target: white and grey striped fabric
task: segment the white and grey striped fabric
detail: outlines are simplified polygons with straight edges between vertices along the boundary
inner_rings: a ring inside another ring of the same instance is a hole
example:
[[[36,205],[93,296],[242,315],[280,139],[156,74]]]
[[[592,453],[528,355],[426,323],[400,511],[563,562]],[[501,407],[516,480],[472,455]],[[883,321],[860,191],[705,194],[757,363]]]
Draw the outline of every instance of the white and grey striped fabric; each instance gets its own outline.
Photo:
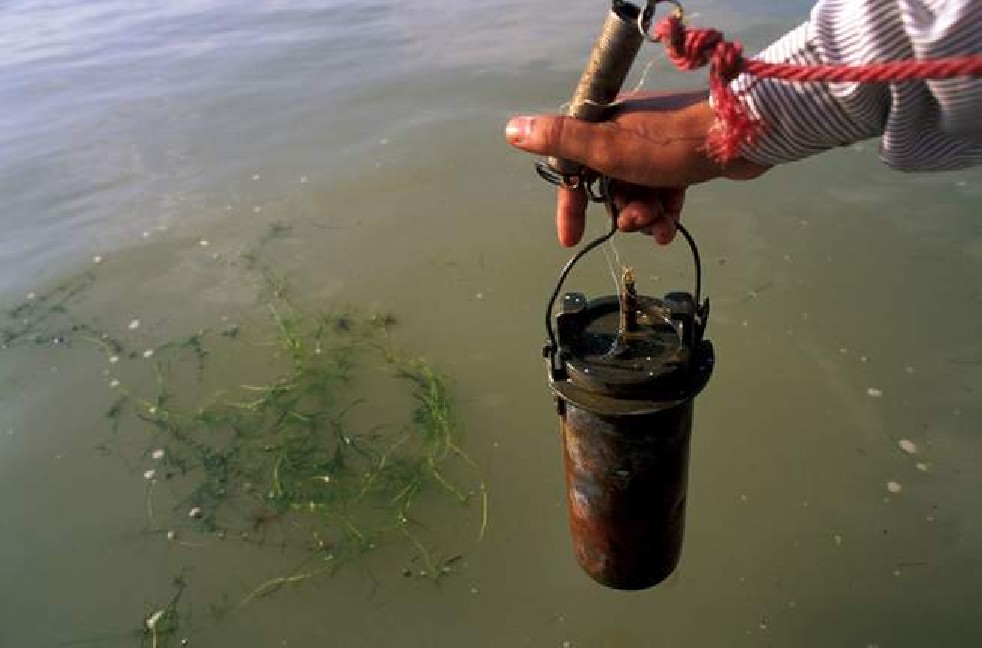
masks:
[[[949,170],[982,163],[982,79],[963,78],[940,81],[916,81],[887,84],[821,83],[799,84],[741,76],[732,83],[754,116],[763,120],[767,127],[757,144],[742,147],[743,156],[759,163],[778,164],[798,160],[838,146],[848,145],[867,138],[880,137],[880,156],[889,166],[906,171]],[[813,8],[810,19],[759,54],[761,60],[801,64],[853,64],[902,59],[922,59],[982,53],[982,0],[822,0]]]

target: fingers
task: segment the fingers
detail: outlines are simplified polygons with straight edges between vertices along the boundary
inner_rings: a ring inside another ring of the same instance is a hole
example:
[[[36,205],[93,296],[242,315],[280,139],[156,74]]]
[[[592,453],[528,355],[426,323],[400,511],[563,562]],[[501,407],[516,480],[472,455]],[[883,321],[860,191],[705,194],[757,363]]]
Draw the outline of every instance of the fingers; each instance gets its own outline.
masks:
[[[560,186],[557,190],[557,210],[556,217],[558,238],[561,244],[566,247],[571,247],[575,245],[581,240],[585,226],[586,211],[588,204],[588,199],[585,191],[582,187],[575,189],[571,189]]]
[[[659,244],[665,245],[673,240],[677,231],[676,224],[680,220],[682,207],[684,202],[684,189],[678,188],[654,189],[642,187],[620,185],[615,194],[615,202],[619,208],[618,226],[621,231],[630,232],[638,231],[651,234]]]

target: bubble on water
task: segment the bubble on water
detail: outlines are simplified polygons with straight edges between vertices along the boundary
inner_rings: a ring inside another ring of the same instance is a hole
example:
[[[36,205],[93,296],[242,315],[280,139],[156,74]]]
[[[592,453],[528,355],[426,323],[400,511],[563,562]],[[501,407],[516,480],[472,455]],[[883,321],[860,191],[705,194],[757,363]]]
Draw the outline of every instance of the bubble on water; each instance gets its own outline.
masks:
[[[150,233],[149,231],[146,231],[142,232],[142,237],[145,238],[149,238],[151,234]]]
[[[484,294],[479,292],[475,294],[476,299],[480,300],[484,298]]]
[[[156,475],[156,473],[154,469],[150,469],[145,471],[143,475],[145,480],[150,481],[154,479]]]
[[[117,379],[113,379],[109,382],[109,386],[112,388],[117,388],[121,382]]]
[[[202,247],[206,247],[210,245],[209,241],[205,239],[201,239],[198,244]]]
[[[92,259],[93,263],[98,264],[102,263],[103,259],[103,257],[99,255],[96,255],[92,257]]]
[[[864,355],[860,356],[860,361],[864,363],[868,362],[869,360],[868,356]]]
[[[252,177],[253,182],[254,181],[257,181],[261,179],[261,175],[259,173],[255,173]]]
[[[299,180],[300,184],[304,184],[308,182],[308,177],[306,176],[301,176]]]
[[[475,587],[471,587],[470,591],[472,595],[473,594],[477,594],[479,590]]]
[[[915,373],[914,372],[914,367],[909,365],[905,367],[905,372],[909,374]]]
[[[145,359],[147,359],[151,358],[154,354],[154,349],[147,349],[142,354]]]
[[[883,396],[883,393],[881,389],[874,387],[869,387],[867,390],[867,394],[871,397],[875,398],[879,398]]]
[[[128,328],[131,330],[135,330],[139,328],[141,324],[140,320],[138,319],[134,319],[129,323]]]
[[[110,356],[109,361],[112,365],[118,363],[119,359],[120,358],[116,355],[112,355],[114,356]]]
[[[906,453],[913,455],[917,453],[917,445],[913,442],[907,439],[900,439],[898,442],[899,447]]]
[[[897,494],[902,491],[902,486],[899,482],[893,481],[889,481],[887,484],[887,489],[890,493]]]
[[[165,450],[161,448],[162,449],[157,449],[153,451],[151,456],[155,460],[161,460],[165,455]],[[150,408],[155,411],[156,408]]]
[[[841,348],[840,347],[839,352],[842,355],[846,355],[848,352],[849,351],[845,348]]]
[[[747,502],[747,498],[748,499],[746,494],[741,494],[740,497],[740,501],[743,502]]]
[[[32,292],[28,292],[30,293],[27,293],[26,297],[28,300],[32,300],[35,299],[36,295],[36,293]]]
[[[928,470],[928,465],[922,462],[918,462],[916,465],[916,469],[919,471],[923,472],[927,472]]]
[[[841,535],[839,534],[834,534],[833,539],[836,546],[841,546],[843,540]]]

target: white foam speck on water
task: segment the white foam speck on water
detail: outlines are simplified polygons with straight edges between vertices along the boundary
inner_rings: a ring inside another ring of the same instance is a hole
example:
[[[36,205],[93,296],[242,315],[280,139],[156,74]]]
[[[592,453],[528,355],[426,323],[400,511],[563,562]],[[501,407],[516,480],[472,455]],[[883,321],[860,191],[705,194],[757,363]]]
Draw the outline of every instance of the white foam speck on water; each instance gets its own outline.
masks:
[[[916,465],[916,469],[921,472],[927,472],[928,470],[928,465],[922,462],[918,462]]]
[[[913,442],[907,439],[900,439],[898,442],[899,447],[906,453],[911,455],[916,454],[917,450],[917,445]]]
[[[484,298],[484,294],[482,293],[478,293],[475,295],[476,299],[480,300]]]
[[[868,356],[864,355],[863,354],[860,358],[860,361],[864,363],[868,362],[869,360]]]
[[[887,484],[887,489],[890,493],[897,494],[902,491],[902,486],[899,482],[893,481],[889,481]]]
[[[252,178],[253,181],[257,181],[261,179],[261,175],[258,173],[257,173],[253,175]]]
[[[115,355],[114,355],[109,358],[109,363],[114,364],[118,363],[119,359],[119,357]]]
[[[36,295],[34,292],[31,292],[27,293],[26,297],[28,300],[32,300],[35,299]]]
[[[301,176],[299,180],[300,184],[304,184],[308,182],[308,177],[306,176]]]
[[[112,388],[116,388],[118,387],[120,383],[118,379],[113,379],[109,382],[109,386]]]
[[[833,537],[834,542],[836,546],[841,546],[843,538],[840,534],[834,534]]]
[[[152,481],[155,477],[156,474],[154,469],[149,469],[144,472],[144,479],[148,481]]]
[[[198,244],[202,247],[207,247],[210,243],[209,241],[205,239],[201,239]]]
[[[883,396],[883,393],[881,389],[874,387],[869,387],[867,390],[867,394],[871,397],[875,398],[879,398]]]
[[[100,255],[96,255],[92,257],[92,259],[93,263],[98,264],[102,263],[103,259],[104,258]]]
[[[262,212],[262,207],[260,206],[254,206],[253,208],[253,212],[257,214]]]
[[[151,234],[149,231],[145,231],[143,232],[142,233],[142,237],[145,238],[149,238]]]
[[[131,320],[128,326],[129,330],[135,330],[139,328],[141,323],[139,319],[135,319]]]
[[[143,352],[143,357],[147,359],[151,358],[154,354],[154,350],[152,349],[148,349]]]
[[[839,352],[842,355],[846,355],[848,352],[849,351],[845,348],[841,348],[840,347]]]
[[[914,372],[914,367],[909,365],[905,367],[905,372],[909,374],[915,373]]]

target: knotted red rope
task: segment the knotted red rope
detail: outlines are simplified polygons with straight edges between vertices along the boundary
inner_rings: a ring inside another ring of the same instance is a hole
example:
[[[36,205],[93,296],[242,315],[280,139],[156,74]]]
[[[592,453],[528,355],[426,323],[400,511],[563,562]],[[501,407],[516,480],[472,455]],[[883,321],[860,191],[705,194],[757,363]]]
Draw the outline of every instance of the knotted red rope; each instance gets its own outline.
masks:
[[[746,107],[729,85],[741,72],[761,78],[770,78],[793,82],[841,82],[880,83],[913,80],[982,76],[982,56],[971,55],[919,61],[909,60],[871,63],[862,65],[820,65],[814,66],[774,63],[744,58],[742,44],[724,40],[722,33],[714,29],[689,29],[678,15],[669,15],[656,24],[654,36],[665,45],[670,60],[681,70],[693,70],[710,64],[710,89],[717,121],[707,140],[709,151],[715,158],[724,163],[738,156],[742,144],[752,144],[759,136],[764,125],[750,115]]]

